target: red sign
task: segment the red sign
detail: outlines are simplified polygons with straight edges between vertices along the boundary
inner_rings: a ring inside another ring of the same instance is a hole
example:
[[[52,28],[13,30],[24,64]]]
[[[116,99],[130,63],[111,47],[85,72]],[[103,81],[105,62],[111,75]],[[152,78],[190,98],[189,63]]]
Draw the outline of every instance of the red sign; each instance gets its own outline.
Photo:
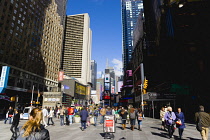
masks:
[[[58,81],[63,81],[64,77],[64,71],[59,71],[58,77]]]
[[[110,96],[104,96],[104,99],[110,99]]]
[[[113,127],[113,120],[105,120],[105,127]]]

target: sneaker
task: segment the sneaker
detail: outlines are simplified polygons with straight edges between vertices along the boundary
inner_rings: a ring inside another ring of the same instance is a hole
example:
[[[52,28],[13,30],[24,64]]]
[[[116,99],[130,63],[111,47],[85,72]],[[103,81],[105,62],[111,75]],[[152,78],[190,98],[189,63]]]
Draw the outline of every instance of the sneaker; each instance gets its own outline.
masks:
[[[84,131],[84,128],[82,126],[81,130]]]

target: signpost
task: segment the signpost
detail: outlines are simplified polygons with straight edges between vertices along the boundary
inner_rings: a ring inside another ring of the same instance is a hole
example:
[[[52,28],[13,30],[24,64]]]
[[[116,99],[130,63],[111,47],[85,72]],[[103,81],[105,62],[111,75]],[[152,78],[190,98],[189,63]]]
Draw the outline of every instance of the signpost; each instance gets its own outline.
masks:
[[[104,139],[111,138],[109,139],[114,139],[114,137],[113,133],[117,132],[116,131],[115,118],[115,116],[113,115],[108,115],[104,116],[104,121],[103,130],[105,134]]]

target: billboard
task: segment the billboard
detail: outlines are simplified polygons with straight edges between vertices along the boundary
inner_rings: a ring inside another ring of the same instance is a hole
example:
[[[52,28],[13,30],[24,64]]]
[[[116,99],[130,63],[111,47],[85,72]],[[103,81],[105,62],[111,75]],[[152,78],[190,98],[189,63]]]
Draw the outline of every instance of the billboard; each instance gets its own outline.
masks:
[[[64,77],[64,71],[59,71],[58,77],[58,81],[63,81]]]
[[[104,79],[105,78],[104,82],[107,83],[105,82],[110,82],[110,74],[105,74],[105,75]]]
[[[110,92],[108,91],[104,91],[103,94],[103,99],[110,99]]]
[[[121,91],[123,85],[123,81],[118,81],[118,92],[122,92]]]
[[[7,66],[3,66],[2,69],[0,80],[0,93],[3,93],[5,90],[7,86],[9,75],[9,73],[10,67]]]
[[[112,86],[111,89],[111,93],[114,94],[115,92],[115,86]]]
[[[110,90],[110,83],[105,83],[104,86],[105,86],[105,90]]]

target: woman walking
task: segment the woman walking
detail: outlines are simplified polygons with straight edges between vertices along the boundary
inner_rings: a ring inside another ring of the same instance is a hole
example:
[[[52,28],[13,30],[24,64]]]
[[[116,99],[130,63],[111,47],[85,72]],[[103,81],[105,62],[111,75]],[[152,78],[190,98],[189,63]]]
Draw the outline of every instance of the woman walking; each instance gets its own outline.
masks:
[[[164,117],[166,112],[164,107],[162,107],[160,111],[160,118],[162,122],[161,127],[162,130],[166,130],[165,127],[165,121]]]
[[[172,138],[173,137],[174,129],[174,125],[176,118],[176,116],[174,112],[172,112],[172,107],[168,107],[168,113],[167,111],[164,117],[168,130],[169,137]]]
[[[140,131],[142,131],[142,120],[144,119],[144,115],[142,109],[140,108],[138,108],[136,115],[137,113],[136,117],[137,115],[138,129]]]
[[[136,115],[135,110],[132,106],[132,108],[130,108],[129,116],[131,128],[132,132],[133,131],[135,127]]]
[[[123,131],[126,127],[126,123],[128,112],[126,110],[122,109],[120,112],[120,115],[122,119],[122,129]]]
[[[48,117],[48,124],[46,125],[50,125],[49,123],[51,120],[53,127],[54,125],[53,118],[54,112],[50,106],[50,111]]]
[[[38,108],[35,108],[31,111],[29,119],[23,126],[20,130],[20,134],[16,140],[36,139],[37,140],[50,140],[49,131],[46,129],[44,127],[41,123],[42,119],[43,119],[42,114],[42,110]]]
[[[184,114],[185,113],[181,112],[181,108],[178,108],[177,111],[179,111],[175,113],[176,117],[176,126],[178,129],[179,134],[179,138],[182,139],[182,135],[185,127],[185,119]]]

